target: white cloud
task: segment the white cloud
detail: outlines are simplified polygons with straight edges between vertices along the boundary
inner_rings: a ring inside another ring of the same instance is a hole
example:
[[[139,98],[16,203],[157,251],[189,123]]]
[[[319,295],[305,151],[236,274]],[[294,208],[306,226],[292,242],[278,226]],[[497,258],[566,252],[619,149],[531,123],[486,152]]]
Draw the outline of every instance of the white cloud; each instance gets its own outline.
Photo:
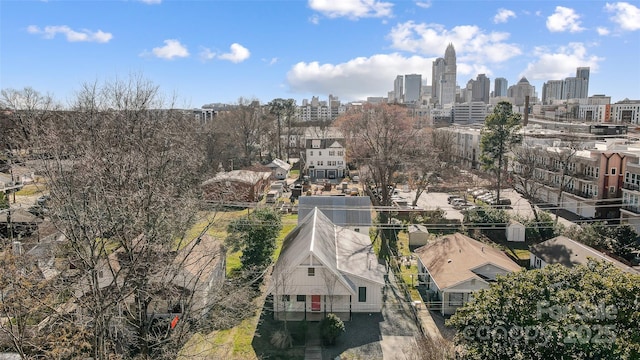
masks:
[[[388,17],[392,16],[392,3],[375,0],[309,0],[308,4],[310,8],[330,18],[346,17],[354,20],[359,18],[370,17]]]
[[[165,46],[153,48],[152,52],[156,57],[170,60],[177,57],[188,57],[189,53],[186,46],[182,45],[178,40],[172,39],[164,40]]]
[[[417,1],[416,4],[419,7],[424,8],[426,9],[431,7],[432,5],[432,1],[430,0],[426,1]]]
[[[214,59],[216,54],[210,50],[211,49],[205,47],[201,47],[201,52],[200,50],[199,56],[202,61],[206,61]]]
[[[390,54],[380,54],[369,57],[361,57],[339,64],[321,64],[317,62],[299,62],[292,67],[287,74],[287,82],[292,92],[304,94],[335,94],[346,101],[363,99],[369,96],[381,96],[393,88],[393,81],[398,74],[425,73],[425,69],[431,69],[433,58],[426,58],[418,56],[405,57],[397,53]]]
[[[309,22],[310,22],[315,25],[318,25],[320,21],[320,18],[316,13],[309,18]]]
[[[488,33],[476,26],[468,25],[457,26],[449,30],[438,24],[417,24],[410,21],[398,25],[393,28],[388,36],[391,40],[391,46],[396,49],[431,56],[443,57],[445,50],[450,42],[454,45],[458,60],[463,62],[492,63],[498,63],[506,61],[515,56],[520,55],[523,51],[516,45],[505,42],[511,34],[504,32],[492,32]]]
[[[52,39],[59,33],[66,36],[67,41],[72,42],[90,42],[107,43],[114,37],[111,33],[104,32],[100,30],[94,32],[86,29],[82,29],[79,31],[74,30],[65,25],[57,26],[47,26],[42,29],[35,25],[31,25],[27,27],[27,31],[32,34],[40,34],[47,39]]]
[[[554,13],[547,18],[546,25],[549,31],[554,32],[561,32],[568,31],[572,33],[577,32],[584,30],[580,25],[580,15],[576,14],[573,9],[560,6],[557,6]]]
[[[148,4],[159,4],[163,1],[161,0],[138,0],[141,2]]]
[[[230,47],[231,52],[223,54],[218,56],[219,59],[228,60],[232,62],[237,63],[244,61],[250,57],[250,52],[248,49],[237,43],[233,43]]]
[[[493,22],[497,24],[498,23],[506,23],[511,17],[516,18],[516,14],[511,10],[510,10],[503,8],[499,9],[497,14],[494,17]]]
[[[619,2],[611,4],[607,3],[605,6],[605,10],[613,14],[610,18],[611,21],[618,24],[622,30],[633,31],[640,29],[640,8],[628,3],[624,2]]]
[[[269,62],[269,65],[273,65],[277,63],[279,59],[276,57],[272,58]]]
[[[590,67],[591,72],[597,72],[599,64],[605,59],[594,55],[588,54],[586,46],[582,43],[577,42],[575,43],[570,43],[566,46],[562,46],[554,50],[544,47],[536,47],[534,50],[534,55],[537,59],[527,65],[527,67],[520,76],[525,76],[530,79],[537,80],[558,80],[563,79],[569,76],[574,76],[576,68],[586,66]]]
[[[607,28],[603,27],[597,27],[597,29],[596,29],[599,35],[604,36],[608,35],[610,32]]]

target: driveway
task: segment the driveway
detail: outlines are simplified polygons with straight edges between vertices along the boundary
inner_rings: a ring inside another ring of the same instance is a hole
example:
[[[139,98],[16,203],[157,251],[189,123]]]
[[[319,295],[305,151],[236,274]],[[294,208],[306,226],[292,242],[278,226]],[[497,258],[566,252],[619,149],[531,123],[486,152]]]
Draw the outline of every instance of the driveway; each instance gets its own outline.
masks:
[[[454,219],[463,220],[463,214],[459,211],[455,209],[447,202],[447,197],[451,194],[434,192],[423,192],[418,200],[417,205],[419,207],[426,210],[434,210],[439,208],[445,211],[445,217],[448,219]],[[410,205],[415,197],[415,191],[412,191],[406,192],[399,192],[399,196],[407,200]]]
[[[391,272],[385,280],[386,284],[383,290],[384,305],[381,313],[373,313],[369,314],[363,313],[353,314],[351,321],[345,322],[345,333],[340,336],[334,346],[322,348],[323,359],[334,359],[338,356],[349,359],[396,360],[411,358],[417,350],[414,336],[421,334],[415,322],[413,313],[409,303],[400,291],[396,283],[395,278]]]

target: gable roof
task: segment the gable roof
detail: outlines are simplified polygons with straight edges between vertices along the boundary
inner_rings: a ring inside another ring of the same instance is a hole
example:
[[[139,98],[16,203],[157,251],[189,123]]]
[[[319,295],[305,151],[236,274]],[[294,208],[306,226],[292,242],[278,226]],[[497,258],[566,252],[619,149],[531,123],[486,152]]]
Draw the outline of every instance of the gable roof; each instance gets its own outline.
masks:
[[[280,159],[276,158],[270,163],[266,165],[269,168],[280,168],[286,171],[288,171],[291,169],[291,165],[288,163]]]
[[[300,224],[308,214],[313,212],[316,207],[334,224],[340,226],[358,226],[369,227],[372,221],[371,212],[371,199],[367,196],[303,196],[299,197],[298,212],[298,224]]]
[[[445,289],[467,280],[480,278],[473,270],[485,265],[490,264],[506,271],[513,272],[521,270],[520,266],[510,259],[501,251],[487,244],[480,242],[460,233],[443,236],[415,250],[416,253],[440,290]]]
[[[335,225],[319,208],[315,208],[309,212],[289,234],[285,237],[279,257],[274,268],[274,273],[286,272],[302,263],[308,256],[312,255],[330,271],[337,276],[338,280],[355,294],[357,290],[352,282],[345,276],[349,274],[383,285],[384,266],[378,264],[369,236]]]
[[[217,173],[215,177],[209,179],[202,183],[203,186],[209,185],[213,183],[225,181],[234,181],[255,185],[258,181],[263,180],[267,180],[271,176],[271,172],[257,172],[249,170],[233,170],[233,171]]]
[[[588,258],[592,258],[598,261],[606,261],[611,263],[622,270],[628,272],[637,273],[637,271],[621,262],[610,257],[588,246],[564,236],[558,236],[530,247],[531,253],[549,264],[554,264],[558,263],[568,267],[572,267],[577,264],[587,264]]]

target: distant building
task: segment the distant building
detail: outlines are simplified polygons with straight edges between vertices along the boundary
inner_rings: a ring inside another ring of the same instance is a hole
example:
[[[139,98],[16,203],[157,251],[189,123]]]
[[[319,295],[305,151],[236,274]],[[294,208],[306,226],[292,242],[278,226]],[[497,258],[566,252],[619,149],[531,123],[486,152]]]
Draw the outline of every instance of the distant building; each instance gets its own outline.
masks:
[[[446,49],[444,58],[438,58],[433,63],[432,76],[432,93],[439,106],[441,106],[454,103],[456,99],[456,76],[457,70],[455,49],[453,44],[449,44]]]
[[[484,74],[478,74],[476,79],[473,83],[472,90],[472,101],[477,102],[475,101],[480,101],[486,104],[490,103],[489,102],[490,88],[490,79]]]
[[[630,124],[640,124],[640,100],[632,100],[626,99],[611,105],[611,118],[613,123]]]
[[[480,101],[475,101],[458,104],[455,104],[453,108],[453,122],[456,124],[468,125],[476,123],[483,124],[487,114],[487,106],[484,102]]]
[[[395,80],[394,83],[394,97],[393,99],[389,99],[389,103],[394,101],[397,103],[402,103],[404,100],[404,78],[402,75],[398,75]]]
[[[494,97],[498,97],[507,96],[508,83],[507,79],[501,77],[494,79]]]
[[[563,99],[563,86],[564,80],[551,80],[543,83],[542,96],[542,100],[543,104],[552,104],[555,100],[559,100]]]
[[[508,96],[513,99],[513,105],[518,106],[523,106],[525,102],[525,97],[528,96],[532,99],[535,97],[535,87],[530,84],[526,78],[527,77],[522,77],[520,81],[515,85],[509,87],[508,92]]]
[[[404,103],[411,104],[415,104],[420,102],[421,98],[422,76],[419,74],[409,74],[405,76],[405,84]]]

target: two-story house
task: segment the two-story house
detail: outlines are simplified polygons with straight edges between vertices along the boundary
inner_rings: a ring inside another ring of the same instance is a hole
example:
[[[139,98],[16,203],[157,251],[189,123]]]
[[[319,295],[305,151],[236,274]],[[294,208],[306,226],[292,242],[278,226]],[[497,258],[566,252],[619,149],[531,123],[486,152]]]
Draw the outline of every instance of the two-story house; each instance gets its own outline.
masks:
[[[344,140],[335,138],[325,138],[323,139],[307,139],[305,146],[306,150],[305,169],[307,174],[313,181],[322,179],[337,180],[345,177],[346,164]]]

